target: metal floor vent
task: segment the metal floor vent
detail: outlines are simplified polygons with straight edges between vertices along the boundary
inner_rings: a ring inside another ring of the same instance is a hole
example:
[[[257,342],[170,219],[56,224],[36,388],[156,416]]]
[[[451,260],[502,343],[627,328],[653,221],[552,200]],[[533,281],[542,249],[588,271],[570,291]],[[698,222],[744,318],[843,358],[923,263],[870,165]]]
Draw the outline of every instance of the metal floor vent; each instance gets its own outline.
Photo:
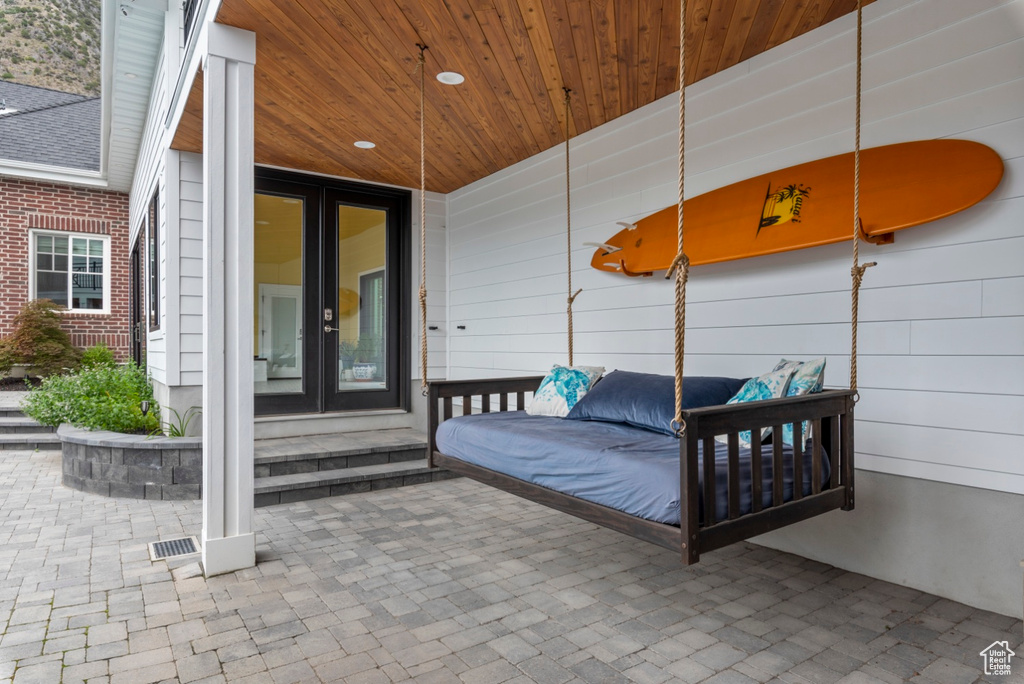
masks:
[[[197,540],[194,536],[164,541],[149,543],[150,556],[153,561],[163,559],[190,555],[199,553],[199,545]]]

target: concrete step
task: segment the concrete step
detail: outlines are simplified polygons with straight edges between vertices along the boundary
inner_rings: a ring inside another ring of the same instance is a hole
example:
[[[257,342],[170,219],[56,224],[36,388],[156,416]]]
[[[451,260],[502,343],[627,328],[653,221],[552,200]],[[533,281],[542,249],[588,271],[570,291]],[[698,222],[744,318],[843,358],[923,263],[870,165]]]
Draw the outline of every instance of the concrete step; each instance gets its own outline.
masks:
[[[23,415],[19,416],[0,416],[0,434],[35,434],[39,433],[56,432],[55,428],[48,426],[42,426],[34,420]]]
[[[0,418],[4,418],[25,417],[24,413],[21,409],[13,407],[4,406],[0,406]]]
[[[0,451],[9,450],[53,450],[60,451],[61,443],[57,435],[52,432],[42,432],[38,431],[34,433],[0,434]]]
[[[281,438],[260,439],[255,442],[254,470],[256,506],[264,506],[414,484],[418,484],[451,477],[450,473],[426,466],[426,436],[412,429],[394,429]]]
[[[425,483],[455,477],[453,473],[436,468],[429,468],[425,458],[418,460],[325,470],[257,478],[255,482],[255,506],[260,507],[369,491]]]

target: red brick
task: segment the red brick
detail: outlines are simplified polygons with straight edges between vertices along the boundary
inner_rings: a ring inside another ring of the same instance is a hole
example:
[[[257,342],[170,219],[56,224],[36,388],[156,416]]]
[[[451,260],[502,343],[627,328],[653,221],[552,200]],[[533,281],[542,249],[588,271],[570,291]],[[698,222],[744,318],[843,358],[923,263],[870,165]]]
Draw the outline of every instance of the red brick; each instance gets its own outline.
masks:
[[[129,334],[129,250],[128,195],[115,192],[78,188],[34,181],[20,180],[0,177],[0,283],[3,294],[0,298],[0,338],[10,333],[13,318],[29,298],[29,255],[28,232],[30,228],[110,235],[111,302],[109,314],[68,314],[63,325],[76,346],[88,346],[103,340],[114,350],[118,358],[125,359],[130,355]]]

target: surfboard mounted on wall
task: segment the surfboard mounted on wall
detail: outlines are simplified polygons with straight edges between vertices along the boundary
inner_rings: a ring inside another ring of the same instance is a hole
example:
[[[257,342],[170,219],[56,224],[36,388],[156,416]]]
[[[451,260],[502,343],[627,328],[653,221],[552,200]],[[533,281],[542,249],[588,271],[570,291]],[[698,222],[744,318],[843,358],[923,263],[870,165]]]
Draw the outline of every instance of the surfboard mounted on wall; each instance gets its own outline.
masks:
[[[693,266],[788,251],[850,240],[852,231],[854,158],[850,152],[761,175],[685,200],[685,249]],[[901,143],[861,150],[860,212],[864,239],[881,245],[894,242],[893,232],[946,217],[976,204],[996,188],[1004,172],[1001,158],[990,147],[972,141],[947,139]],[[673,205],[624,228],[596,249],[591,263],[594,268],[634,276],[647,275],[669,268],[676,252],[677,208]]]

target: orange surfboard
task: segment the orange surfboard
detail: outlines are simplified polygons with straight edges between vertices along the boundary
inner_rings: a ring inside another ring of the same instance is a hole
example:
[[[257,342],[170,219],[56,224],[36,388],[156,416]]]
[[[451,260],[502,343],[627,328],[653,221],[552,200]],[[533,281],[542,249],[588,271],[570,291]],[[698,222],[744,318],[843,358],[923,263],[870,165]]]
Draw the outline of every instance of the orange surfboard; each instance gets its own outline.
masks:
[[[685,249],[692,266],[733,260],[850,240],[852,235],[854,158],[850,152],[761,175],[685,200]],[[893,242],[893,232],[946,217],[976,204],[998,186],[1004,170],[999,154],[983,144],[965,140],[946,139],[902,143],[861,150],[860,214],[864,239],[881,244]],[[676,252],[677,210],[674,205],[631,224],[598,247],[590,263],[596,269],[638,276],[669,268]]]

